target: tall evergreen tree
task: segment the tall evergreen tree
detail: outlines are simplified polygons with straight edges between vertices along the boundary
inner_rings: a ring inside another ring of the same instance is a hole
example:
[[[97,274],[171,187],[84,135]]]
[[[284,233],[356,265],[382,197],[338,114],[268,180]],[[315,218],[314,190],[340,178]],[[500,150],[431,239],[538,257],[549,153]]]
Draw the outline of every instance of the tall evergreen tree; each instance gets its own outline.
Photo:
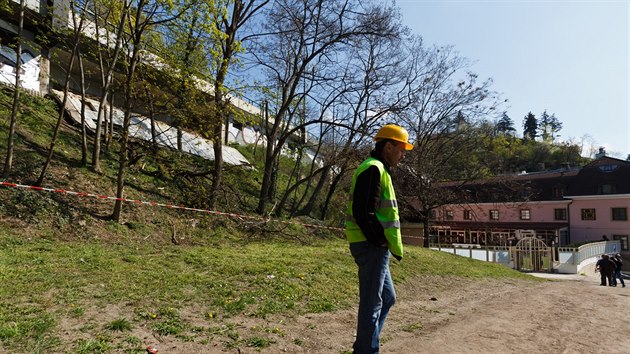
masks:
[[[504,112],[502,116],[496,124],[495,127],[496,132],[501,133],[507,135],[515,135],[516,131],[514,127],[514,123],[510,117],[508,116],[506,112]]]
[[[562,124],[555,116],[555,114],[549,115],[546,110],[543,113],[538,125],[538,129],[542,138],[544,142],[550,143],[554,141],[557,132],[561,130]]]
[[[523,134],[523,139],[528,140],[535,140],[535,138],[539,135],[537,134],[538,128],[538,122],[534,114],[530,111],[524,118],[523,129],[524,127]]]

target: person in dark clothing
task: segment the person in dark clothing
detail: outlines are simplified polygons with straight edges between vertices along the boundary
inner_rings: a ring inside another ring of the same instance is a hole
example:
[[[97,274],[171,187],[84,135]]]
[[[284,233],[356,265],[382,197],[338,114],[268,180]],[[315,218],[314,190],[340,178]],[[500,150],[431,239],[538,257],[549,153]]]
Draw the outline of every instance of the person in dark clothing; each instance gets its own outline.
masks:
[[[620,284],[621,282],[622,287],[625,287],[625,283],[621,273],[621,270],[623,265],[623,261],[620,254],[619,253],[614,256],[610,258],[615,264],[614,274],[612,280],[613,278],[613,285],[616,286],[617,284],[617,279],[619,279]]]
[[[608,255],[603,254],[596,264],[595,271],[600,271],[601,286],[606,286],[608,281],[608,286],[613,286],[613,277],[615,269],[615,263],[610,260]]]
[[[359,304],[355,342],[353,348],[355,354],[378,353],[380,345],[380,334],[389,311],[395,302],[396,295],[389,267],[390,254],[399,261],[403,258],[403,249],[397,201],[389,169],[396,167],[407,151],[412,149],[413,145],[408,142],[408,132],[398,125],[385,125],[379,131],[374,139],[376,142],[375,149],[367,159],[360,164],[354,174],[350,192],[350,199],[347,211],[346,234],[351,253],[358,267],[359,289]]]

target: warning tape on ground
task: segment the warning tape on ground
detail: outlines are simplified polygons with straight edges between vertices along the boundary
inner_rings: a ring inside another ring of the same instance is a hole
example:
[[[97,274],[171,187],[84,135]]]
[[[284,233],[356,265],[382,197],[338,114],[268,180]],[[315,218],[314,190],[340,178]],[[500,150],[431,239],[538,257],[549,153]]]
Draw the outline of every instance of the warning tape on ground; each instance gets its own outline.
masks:
[[[263,221],[267,221],[268,219],[258,216],[253,216],[195,208],[188,207],[181,205],[176,205],[160,203],[152,201],[145,201],[125,198],[121,198],[104,195],[89,193],[72,191],[63,189],[50,188],[13,183],[4,181],[0,181],[0,186],[12,188],[17,188],[63,194],[74,195],[80,197],[86,197],[107,200],[121,201],[135,204],[185,210],[235,218]],[[345,230],[342,228],[325,226],[314,224],[303,223],[292,221],[280,220],[274,219],[274,221],[287,224],[301,225],[306,227],[336,230]]]

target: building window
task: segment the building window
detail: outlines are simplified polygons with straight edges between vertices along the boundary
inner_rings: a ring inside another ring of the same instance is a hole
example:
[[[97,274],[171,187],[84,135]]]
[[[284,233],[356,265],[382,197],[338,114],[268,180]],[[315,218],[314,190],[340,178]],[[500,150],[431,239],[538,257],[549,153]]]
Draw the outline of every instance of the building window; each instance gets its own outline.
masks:
[[[520,219],[523,220],[530,220],[531,218],[531,211],[528,209],[521,209],[520,212]]]
[[[452,210],[448,210],[445,212],[445,216],[446,220],[453,220],[454,216],[454,212]]]
[[[554,209],[554,220],[567,220],[567,209],[563,208],[556,208],[558,209]]]
[[[464,210],[463,213],[463,219],[466,220],[472,220],[472,214],[471,210]]]
[[[612,213],[612,220],[615,221],[626,221],[628,220],[627,215],[627,208],[623,207],[616,207],[618,208],[613,208],[611,209]]]
[[[598,186],[598,190],[599,194],[612,194],[616,193],[616,186],[611,184],[603,184]]]
[[[590,208],[588,209],[581,209],[581,219],[584,220],[596,220],[596,212],[594,208]]]
[[[613,235],[613,240],[619,240],[621,243],[621,249],[624,250],[628,250],[629,248],[629,236],[627,235]]]
[[[437,219],[436,218],[436,211],[434,210],[430,210],[429,213],[429,218],[433,220]]]
[[[490,220],[499,220],[499,211],[497,210],[490,210],[489,213]]]
[[[562,187],[553,187],[552,190],[552,197],[555,198],[563,198],[564,194],[564,188]]]
[[[602,165],[598,167],[600,171],[605,172],[611,172],[617,169],[618,167],[619,166],[615,164],[612,164],[608,165]]]
[[[235,121],[234,122],[233,120],[232,125],[234,129],[242,130],[243,128],[243,123]]]

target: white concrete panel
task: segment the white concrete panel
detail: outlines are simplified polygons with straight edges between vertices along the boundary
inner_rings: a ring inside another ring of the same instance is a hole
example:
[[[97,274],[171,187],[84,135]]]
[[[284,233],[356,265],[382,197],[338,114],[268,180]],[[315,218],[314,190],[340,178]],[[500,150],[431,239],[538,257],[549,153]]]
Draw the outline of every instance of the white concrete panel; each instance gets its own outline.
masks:
[[[182,134],[182,151],[201,157],[205,159],[214,160],[213,144],[208,140],[185,131]],[[151,122],[149,118],[135,114],[131,117],[129,132],[130,137],[147,141],[152,141],[151,128]],[[159,145],[173,149],[177,149],[177,129],[165,123],[156,121],[156,140]],[[235,165],[249,165],[249,161],[237,150],[228,146],[223,146],[223,161],[228,164]],[[80,124],[80,117],[81,101],[80,96],[70,93],[68,97],[66,109],[76,124]],[[93,131],[96,129],[97,112],[86,107],[85,119],[87,128]],[[115,126],[122,127],[124,119],[124,114],[122,110],[114,107],[112,120]],[[51,90],[59,102],[62,100],[62,91]],[[87,101],[94,107],[98,107],[98,101],[88,98]],[[109,112],[109,108],[106,108],[106,112]]]

